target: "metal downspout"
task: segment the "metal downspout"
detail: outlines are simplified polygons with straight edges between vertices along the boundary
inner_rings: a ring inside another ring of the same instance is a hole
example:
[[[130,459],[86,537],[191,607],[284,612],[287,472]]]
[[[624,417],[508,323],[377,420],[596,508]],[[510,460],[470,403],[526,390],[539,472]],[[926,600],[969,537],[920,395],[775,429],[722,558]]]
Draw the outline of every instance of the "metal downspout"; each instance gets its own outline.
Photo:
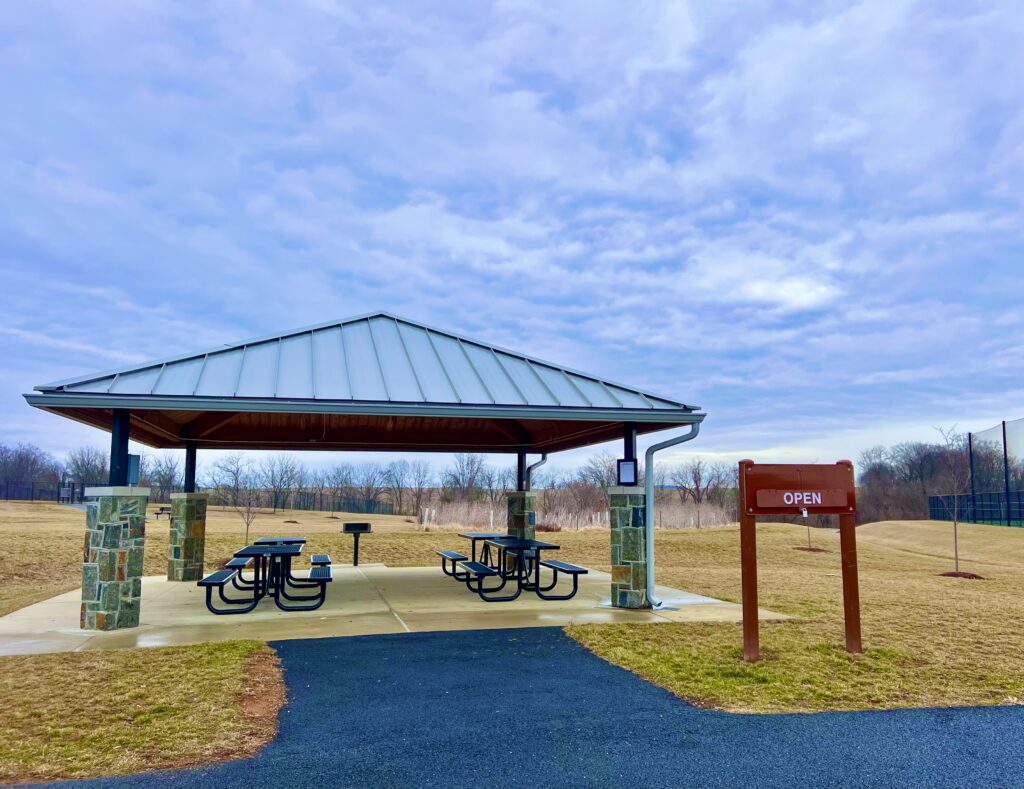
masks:
[[[645,457],[645,530],[647,571],[646,578],[646,596],[648,604],[653,608],[660,607],[663,603],[654,596],[655,580],[654,531],[655,518],[654,493],[654,454],[663,449],[693,440],[699,434],[700,422],[690,424],[690,432],[651,446],[646,450]]]
[[[526,490],[532,490],[532,475],[534,470],[544,465],[547,461],[548,456],[547,453],[542,453],[540,460],[529,466],[526,469],[525,477],[526,481]]]

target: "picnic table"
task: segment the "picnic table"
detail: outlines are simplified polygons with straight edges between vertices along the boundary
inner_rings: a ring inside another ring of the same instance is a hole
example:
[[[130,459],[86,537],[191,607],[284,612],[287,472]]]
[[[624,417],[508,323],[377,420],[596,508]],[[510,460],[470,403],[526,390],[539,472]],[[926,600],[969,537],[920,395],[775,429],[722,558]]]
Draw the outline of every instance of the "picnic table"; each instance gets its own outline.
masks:
[[[297,578],[292,573],[292,560],[302,554],[305,538],[262,538],[234,553],[234,558],[227,563],[224,569],[216,572],[199,581],[198,585],[206,588],[206,603],[209,610],[216,614],[238,614],[253,610],[264,597],[272,597],[278,608],[287,611],[315,610],[325,602],[327,584],[333,580],[329,558],[323,563],[315,563],[306,578]],[[235,590],[245,593],[246,597],[242,599],[227,596],[224,588],[229,585]],[[228,604],[230,608],[219,608],[213,605],[212,593],[216,589],[222,603]],[[247,579],[241,572],[252,562],[253,576]],[[282,545],[281,539],[290,541]],[[314,590],[312,594],[302,593]]]
[[[443,550],[437,552],[441,557],[441,568],[444,574],[462,582],[485,602],[508,602],[516,599],[526,590],[545,600],[568,600],[577,594],[579,577],[589,572],[586,568],[553,559],[544,559],[544,552],[559,550],[560,545],[533,539],[522,539],[503,534],[467,532],[458,535],[472,541],[472,559],[458,552]],[[562,594],[548,594],[556,587],[560,574],[572,577],[572,590]],[[541,567],[552,570],[551,582],[545,585],[541,580]],[[509,594],[499,595],[509,582],[514,582],[515,590]],[[497,577],[499,584],[488,589],[484,580]],[[479,540],[484,543],[479,562],[476,556],[476,544]],[[491,562],[490,549],[495,550],[496,558]]]

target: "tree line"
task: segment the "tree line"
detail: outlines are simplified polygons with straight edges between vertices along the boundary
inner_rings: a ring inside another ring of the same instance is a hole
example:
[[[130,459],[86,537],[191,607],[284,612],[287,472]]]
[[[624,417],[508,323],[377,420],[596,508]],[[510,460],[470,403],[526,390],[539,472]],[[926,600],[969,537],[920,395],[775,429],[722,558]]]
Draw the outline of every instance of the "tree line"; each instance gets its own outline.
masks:
[[[214,496],[214,503],[234,507],[248,498],[258,508],[320,508],[316,504],[331,501],[357,502],[368,507],[384,503],[397,514],[419,517],[426,508],[451,505],[472,505],[482,512],[498,512],[503,523],[505,494],[516,487],[515,470],[510,464],[493,464],[480,454],[457,454],[441,470],[423,460],[388,462],[346,462],[327,467],[309,467],[290,453],[254,456],[236,451],[202,468],[197,483]],[[889,446],[875,446],[861,453],[858,464],[858,514],[861,521],[928,518],[928,496],[969,492],[970,482],[966,435],[944,429],[936,442],[906,442]],[[659,507],[675,507],[676,516],[686,515],[686,522],[665,525],[715,525],[736,520],[736,465],[697,457],[678,464],[659,463],[656,467],[655,490]],[[616,457],[604,452],[573,469],[538,469],[532,480],[538,499],[539,519],[555,520],[566,529],[598,524],[598,515],[607,509],[607,488],[616,484]],[[104,485],[108,472],[107,452],[87,445],[70,451],[63,462],[32,444],[0,445],[0,481],[55,485],[65,480]],[[183,458],[177,453],[142,454],[139,483],[151,488],[153,501],[167,501],[170,493],[183,488]],[[1002,454],[989,447],[975,447],[975,480],[992,478],[991,490],[1002,490]],[[1024,485],[1024,466],[1015,458],[1010,464],[1013,489]]]

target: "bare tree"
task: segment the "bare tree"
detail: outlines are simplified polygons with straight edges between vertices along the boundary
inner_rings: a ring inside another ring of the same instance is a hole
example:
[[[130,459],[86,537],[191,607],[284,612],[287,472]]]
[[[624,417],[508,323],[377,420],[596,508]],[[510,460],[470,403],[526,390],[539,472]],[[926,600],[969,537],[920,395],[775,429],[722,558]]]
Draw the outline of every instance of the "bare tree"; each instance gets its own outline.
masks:
[[[970,476],[968,450],[963,434],[957,432],[955,425],[947,429],[935,427],[941,436],[945,451],[941,456],[943,461],[945,481],[948,487],[952,501],[951,512],[953,527],[954,559],[954,572],[960,572],[959,563],[958,538],[959,502],[961,496],[970,491]]]
[[[368,507],[378,502],[386,487],[386,477],[384,468],[379,463],[364,463],[355,467],[353,481],[356,494],[362,503]]]
[[[389,495],[396,514],[404,513],[404,496],[410,475],[410,467],[408,462],[404,460],[391,462],[385,469],[385,481],[389,491]]]
[[[251,460],[241,452],[235,452],[221,458],[214,463],[208,477],[208,486],[215,490],[220,505],[236,507],[242,498],[243,482],[254,488],[258,487],[253,482]]]
[[[328,472],[329,483],[333,496],[337,499],[351,498],[353,494],[355,472],[351,464],[343,463],[334,466]]]
[[[181,467],[178,459],[171,454],[163,453],[155,458],[149,465],[148,476],[157,489],[160,501],[168,501],[170,494],[181,484]]]
[[[444,486],[453,501],[470,501],[477,497],[480,491],[481,475],[484,469],[484,460],[482,455],[469,453],[459,453],[454,456],[453,464],[444,474]]]
[[[105,482],[108,478],[109,464],[107,454],[95,447],[89,446],[84,446],[69,452],[67,456],[66,469],[71,478],[78,482],[89,483]]]
[[[309,480],[309,484],[314,500],[314,508],[322,510],[323,506],[324,494],[331,486],[330,474],[327,470],[321,469],[316,469],[310,475]]]
[[[21,443],[15,446],[0,445],[0,480],[27,482],[57,482],[61,475],[62,465],[49,454],[35,445]]]
[[[420,460],[410,463],[410,487],[414,507],[417,517],[421,519],[423,505],[429,501],[430,490],[434,483],[434,471],[428,462]]]
[[[304,469],[298,461],[291,454],[276,454],[265,459],[260,465],[260,475],[264,486],[269,489],[273,498],[272,506],[275,514],[278,508],[285,509],[292,489],[300,482],[304,473]]]
[[[246,464],[238,480],[238,486],[234,501],[233,508],[243,521],[245,528],[245,541],[248,546],[250,540],[250,528],[258,513],[260,476],[252,469],[251,464]]]
[[[616,458],[608,452],[603,452],[587,460],[588,461],[579,472],[580,479],[603,491],[610,487],[617,485],[618,478]]]
[[[485,464],[481,469],[479,476],[479,485],[484,492],[491,509],[495,509],[502,503],[507,492],[515,487],[516,471],[508,466],[497,467]]]
[[[689,498],[693,503],[696,509],[697,520],[696,527],[701,528],[701,516],[703,506],[722,485],[723,475],[723,470],[720,464],[710,464],[700,457],[696,458],[673,469],[671,476],[672,483],[676,488],[683,504]]]

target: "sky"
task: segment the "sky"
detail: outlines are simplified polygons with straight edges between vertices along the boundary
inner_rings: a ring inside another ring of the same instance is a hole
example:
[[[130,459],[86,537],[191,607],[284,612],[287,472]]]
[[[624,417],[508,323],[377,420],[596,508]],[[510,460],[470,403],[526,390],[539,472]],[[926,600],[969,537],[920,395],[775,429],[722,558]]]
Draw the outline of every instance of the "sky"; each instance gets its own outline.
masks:
[[[141,2],[35,2],[0,6],[0,442],[33,442],[58,455],[83,444],[108,445],[108,435],[26,406],[21,396],[36,384],[382,309],[704,407],[708,414],[700,438],[675,457],[826,463],[875,445],[938,438],[935,425],[974,430],[1023,415],[1024,163],[1024,16],[1015,2],[539,3]],[[580,462],[588,452],[573,452],[552,464]]]

